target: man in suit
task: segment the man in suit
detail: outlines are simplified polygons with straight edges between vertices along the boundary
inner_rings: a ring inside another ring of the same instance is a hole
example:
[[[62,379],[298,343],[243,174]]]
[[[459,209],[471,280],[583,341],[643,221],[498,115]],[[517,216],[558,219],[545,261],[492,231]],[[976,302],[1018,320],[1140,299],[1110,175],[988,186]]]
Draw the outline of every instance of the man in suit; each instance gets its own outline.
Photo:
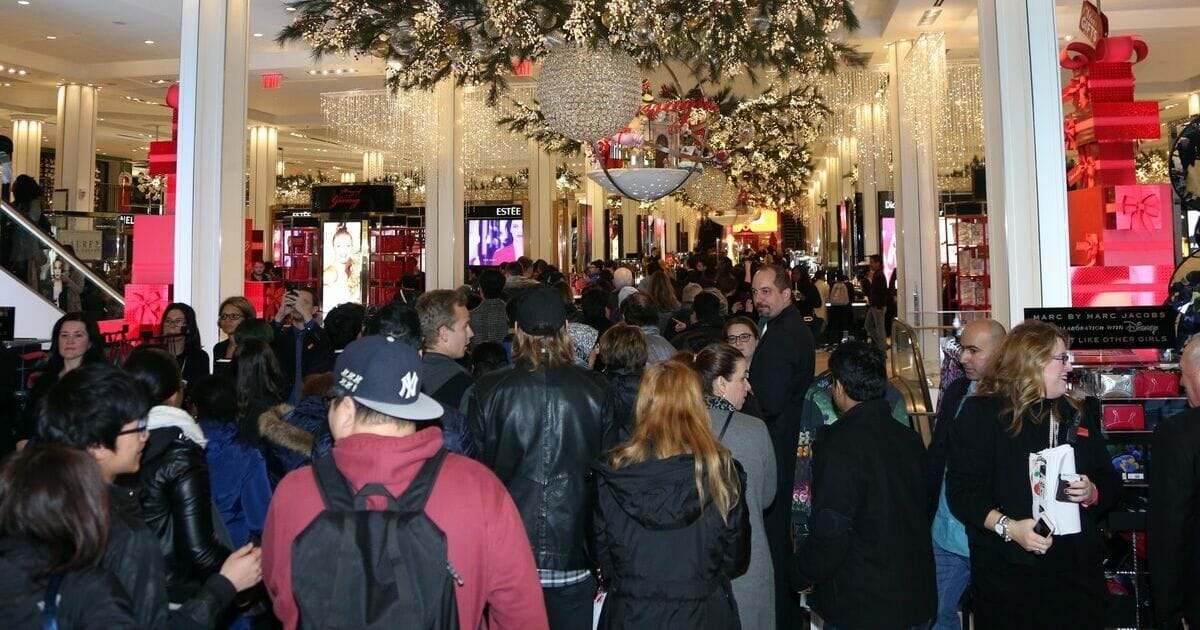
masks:
[[[777,471],[776,496],[770,509],[765,512],[764,523],[775,569],[777,628],[797,627],[799,620],[798,596],[791,583],[793,549],[790,533],[791,493],[804,397],[813,380],[815,359],[815,343],[810,330],[792,301],[791,283],[785,270],[775,265],[764,265],[752,278],[753,299],[763,332],[750,369],[750,381],[770,434],[775,452]]]
[[[1191,409],[1161,422],[1155,431],[1152,444],[1153,465],[1150,469],[1150,502],[1147,537],[1149,560],[1154,572],[1151,585],[1156,615],[1162,629],[1200,628],[1200,522],[1200,337],[1193,337],[1183,350],[1180,363],[1183,384]]]
[[[927,452],[928,466],[927,498],[929,499],[928,510],[933,519],[932,534],[938,593],[938,610],[933,629],[938,630],[957,630],[962,627],[957,613],[958,603],[970,580],[970,557],[965,527],[950,511],[946,498],[944,482],[948,436],[964,401],[974,390],[985,369],[1006,335],[1005,327],[993,320],[976,320],[963,327],[960,344],[962,348],[960,361],[965,375],[944,386],[944,394],[936,417],[933,435]]]

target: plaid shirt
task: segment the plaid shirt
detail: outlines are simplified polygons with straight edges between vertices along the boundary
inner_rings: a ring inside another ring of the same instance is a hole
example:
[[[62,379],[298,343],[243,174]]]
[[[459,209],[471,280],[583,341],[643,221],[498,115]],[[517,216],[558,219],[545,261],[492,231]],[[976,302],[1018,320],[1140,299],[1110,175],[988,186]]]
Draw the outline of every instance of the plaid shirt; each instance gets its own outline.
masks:
[[[538,569],[540,583],[543,588],[555,588],[568,586],[582,582],[589,577],[591,571],[585,570],[570,570],[566,571],[554,570]]]
[[[505,301],[501,299],[484,299],[476,308],[470,311],[470,325],[474,335],[472,341],[473,345],[489,342],[502,342],[507,335],[509,327]]]

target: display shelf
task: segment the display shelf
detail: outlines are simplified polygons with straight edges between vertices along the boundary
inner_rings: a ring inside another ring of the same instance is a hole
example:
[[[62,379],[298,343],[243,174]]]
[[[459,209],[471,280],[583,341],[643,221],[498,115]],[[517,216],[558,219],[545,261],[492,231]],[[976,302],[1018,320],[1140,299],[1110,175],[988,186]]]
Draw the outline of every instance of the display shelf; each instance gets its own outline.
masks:
[[[417,290],[424,290],[425,229],[420,227],[380,226],[371,228],[369,232],[370,244],[370,252],[368,272],[368,303],[379,305],[387,304],[403,287],[405,277],[417,275]]]
[[[955,296],[950,310],[990,310],[990,289],[991,283],[986,214],[952,214],[948,212],[943,217],[943,230],[946,236],[944,258],[949,265],[955,287]]]
[[[275,242],[278,248],[276,262],[282,279],[288,287],[300,286],[315,289],[320,285],[321,240],[319,227],[288,227],[278,222],[275,226]]]

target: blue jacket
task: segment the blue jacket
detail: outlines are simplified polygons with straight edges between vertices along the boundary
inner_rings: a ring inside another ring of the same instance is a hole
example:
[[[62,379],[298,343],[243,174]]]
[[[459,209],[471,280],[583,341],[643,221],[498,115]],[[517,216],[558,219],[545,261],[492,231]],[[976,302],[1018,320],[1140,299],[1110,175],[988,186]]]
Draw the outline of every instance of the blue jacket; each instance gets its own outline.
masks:
[[[257,449],[236,439],[237,429],[235,423],[212,419],[201,419],[199,423],[208,442],[205,453],[207,459],[212,497],[230,534],[236,548],[245,545],[252,535],[261,537],[272,492],[268,480],[264,459]]]

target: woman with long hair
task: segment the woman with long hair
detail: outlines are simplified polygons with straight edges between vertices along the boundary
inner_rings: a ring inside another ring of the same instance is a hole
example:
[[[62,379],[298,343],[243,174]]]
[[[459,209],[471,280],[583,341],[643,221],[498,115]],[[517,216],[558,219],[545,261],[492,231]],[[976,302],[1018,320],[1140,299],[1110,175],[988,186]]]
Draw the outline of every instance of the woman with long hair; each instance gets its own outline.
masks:
[[[659,315],[659,326],[662,331],[670,321],[671,318],[680,307],[680,303],[673,285],[667,273],[660,271],[649,276],[646,292],[658,311]]]
[[[115,577],[98,567],[106,549],[109,527],[108,496],[98,465],[87,452],[60,444],[48,443],[31,446],[8,457],[0,471],[0,627],[18,629],[106,627],[111,628],[139,628],[129,598]]]
[[[1093,398],[1082,399],[1069,389],[1072,357],[1067,334],[1052,324],[1029,319],[1009,332],[986,369],[974,394],[966,400],[959,415],[972,421],[954,423],[949,440],[946,482],[947,499],[952,512],[966,526],[971,552],[971,576],[975,594],[975,616],[981,627],[1010,627],[1103,628],[1106,592],[1103,568],[1105,547],[1096,522],[1118,499],[1122,487],[1107,452],[1101,431],[1099,402]],[[1067,444],[1073,449],[1075,469],[1057,479],[1041,479],[1037,488],[1050,497],[1078,505],[1081,532],[1068,534],[1045,515],[1035,514],[1030,461],[1041,451]],[[1039,520],[1051,531],[1041,530]]]
[[[184,303],[172,303],[164,310],[160,327],[160,334],[167,350],[178,363],[185,390],[188,384],[197,382],[210,374],[209,356],[202,348],[200,335],[195,312],[191,306]]]
[[[743,627],[767,629],[775,627],[774,571],[766,537],[762,513],[774,500],[777,475],[774,452],[767,428],[761,419],[741,412],[750,392],[748,376],[749,363],[740,351],[724,342],[710,344],[692,357],[691,365],[701,378],[711,426],[719,441],[729,449],[732,455],[745,469],[747,483],[745,496],[751,531],[751,555],[749,567],[744,575],[733,580],[732,585]]]
[[[99,363],[105,361],[105,343],[95,320],[80,312],[70,312],[59,318],[52,329],[50,349],[45,362],[32,376],[32,385],[15,434],[18,440],[27,440],[35,435],[40,403],[52,386],[64,375],[84,364]]]
[[[745,474],[714,433],[703,401],[701,379],[688,363],[670,359],[646,368],[636,406],[637,423],[632,435],[591,467],[595,475],[594,522],[595,547],[602,578],[608,581],[608,593],[599,621],[600,628],[725,629],[742,627],[729,581],[745,572],[749,560],[750,530],[744,492]]]
[[[234,377],[233,360],[237,350],[237,343],[233,333],[242,322],[255,319],[256,313],[254,306],[248,299],[242,296],[232,296],[222,301],[218,313],[218,325],[220,332],[226,335],[225,339],[214,345],[212,373],[225,375],[231,378]]]
[[[590,358],[593,368],[599,369],[607,379],[609,387],[610,405],[613,410],[615,428],[619,439],[624,440],[632,434],[635,424],[635,411],[639,388],[648,354],[648,348],[645,333],[638,327],[623,323],[619,323],[609,328],[600,338]]]
[[[263,412],[283,402],[282,390],[284,379],[272,346],[258,339],[247,339],[239,347],[236,363],[237,413],[242,438],[251,444],[258,445],[260,438],[258,427],[258,418]]]

